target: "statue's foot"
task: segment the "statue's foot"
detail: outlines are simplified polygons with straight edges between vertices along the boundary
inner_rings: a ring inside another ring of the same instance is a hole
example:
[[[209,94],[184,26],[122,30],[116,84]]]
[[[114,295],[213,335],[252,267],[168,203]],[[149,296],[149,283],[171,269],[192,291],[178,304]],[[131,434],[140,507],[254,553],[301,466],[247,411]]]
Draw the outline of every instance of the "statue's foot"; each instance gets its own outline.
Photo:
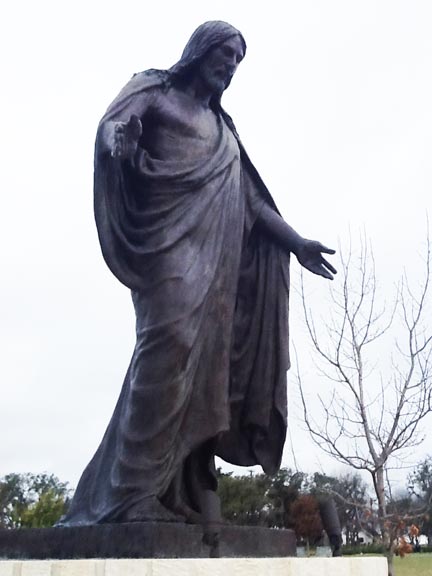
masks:
[[[209,556],[215,558],[219,557],[219,548],[220,534],[223,522],[221,514],[221,509],[220,500],[216,492],[206,489],[200,493],[200,501],[202,512],[203,538],[203,543],[210,547]]]
[[[148,522],[152,521],[159,522],[185,522],[185,517],[174,513],[164,507],[156,497],[150,497],[144,499],[125,511],[125,512],[120,519],[121,522]]]
[[[332,550],[332,556],[334,557],[338,557],[342,556],[342,552],[341,548],[342,542],[342,537],[338,534],[336,535],[330,535],[329,538],[330,543]]]
[[[183,517],[185,522],[189,524],[202,524],[202,515],[191,508],[187,504],[181,503],[174,508],[175,513]]]

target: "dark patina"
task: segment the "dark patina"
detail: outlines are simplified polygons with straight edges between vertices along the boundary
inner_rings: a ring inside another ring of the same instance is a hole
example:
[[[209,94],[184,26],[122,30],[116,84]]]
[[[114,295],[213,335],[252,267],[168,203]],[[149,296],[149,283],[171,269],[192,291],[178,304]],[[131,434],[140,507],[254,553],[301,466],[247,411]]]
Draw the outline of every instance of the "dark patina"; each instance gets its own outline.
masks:
[[[209,535],[221,521],[213,456],[241,466],[260,464],[266,473],[275,473],[280,465],[286,430],[286,373],[289,367],[288,326],[289,259],[292,252],[306,269],[330,279],[335,271],[321,253],[334,253],[318,242],[304,239],[283,221],[268,191],[246,153],[232,121],[221,106],[221,97],[247,49],[241,33],[225,22],[206,22],[194,32],[179,62],[167,71],[150,70],[134,76],[108,109],[99,126],[95,155],[95,214],[103,256],[115,276],[131,290],[136,314],[136,345],[118,402],[99,448],[82,475],[67,516],[60,521],[62,526],[82,526],[106,523],[153,521],[203,523]]]

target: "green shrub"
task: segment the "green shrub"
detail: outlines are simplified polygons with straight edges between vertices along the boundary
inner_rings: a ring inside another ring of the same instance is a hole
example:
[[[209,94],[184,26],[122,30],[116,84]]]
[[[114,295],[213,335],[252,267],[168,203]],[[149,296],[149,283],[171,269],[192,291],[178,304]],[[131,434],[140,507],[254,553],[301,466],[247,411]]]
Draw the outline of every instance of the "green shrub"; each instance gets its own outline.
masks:
[[[367,554],[384,554],[384,546],[380,543],[372,543],[370,544],[364,544],[353,546],[355,545],[346,545],[342,546],[342,554],[345,556]]]

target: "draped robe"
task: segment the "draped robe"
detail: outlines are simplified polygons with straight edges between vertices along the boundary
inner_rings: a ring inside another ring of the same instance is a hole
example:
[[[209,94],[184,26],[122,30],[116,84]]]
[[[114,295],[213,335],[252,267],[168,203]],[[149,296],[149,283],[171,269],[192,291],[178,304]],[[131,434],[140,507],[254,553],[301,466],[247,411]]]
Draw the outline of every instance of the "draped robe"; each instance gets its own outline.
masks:
[[[233,464],[246,465],[261,464],[265,472],[274,473],[280,465],[286,429],[286,372],[288,368],[288,256],[254,225],[265,202],[276,209],[269,194],[243,148],[229,116],[219,107],[216,111],[218,122],[213,140],[204,150],[200,139],[188,140],[185,159],[154,158],[140,146],[133,162],[112,158],[97,139],[95,157],[95,214],[102,251],[107,264],[120,281],[131,289],[136,316],[136,345],[116,408],[99,448],[82,475],[64,525],[119,521],[124,511],[150,496],[163,500],[177,476],[182,475],[188,457],[211,439],[215,453]],[[108,110],[99,129],[107,122],[127,119],[133,112],[140,116],[142,95],[150,88],[164,90],[171,80],[169,72],[149,71],[135,75]]]

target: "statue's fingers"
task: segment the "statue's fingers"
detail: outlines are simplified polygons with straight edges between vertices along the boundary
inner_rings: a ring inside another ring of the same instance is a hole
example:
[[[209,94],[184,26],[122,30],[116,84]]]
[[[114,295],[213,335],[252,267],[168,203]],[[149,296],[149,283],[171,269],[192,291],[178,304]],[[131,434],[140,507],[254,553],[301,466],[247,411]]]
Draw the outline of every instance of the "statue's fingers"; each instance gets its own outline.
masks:
[[[333,280],[333,275],[323,266],[325,265],[321,265],[319,268],[319,270],[318,274],[319,274],[325,278],[331,280]]]
[[[133,128],[141,128],[141,123],[140,119],[136,114],[132,114],[129,120],[129,126]]]
[[[327,269],[326,271],[326,269],[322,263],[314,262],[309,262],[306,264],[304,264],[307,269],[311,272],[317,275],[319,275],[327,279],[331,280],[334,278],[333,277]]]
[[[325,266],[328,270],[334,274],[337,274],[337,271],[326,259],[322,258],[322,262],[323,266]]]
[[[320,251],[327,254],[335,254],[336,252],[335,250],[327,247],[321,244]]]
[[[124,148],[125,142],[125,136],[123,133],[119,132],[115,134],[114,140],[114,144],[120,151]]]
[[[323,268],[320,275],[329,280],[333,280],[333,276],[328,271]]]
[[[123,153],[123,149],[124,147],[123,142],[123,138],[117,137],[116,137],[114,141],[114,143],[111,155],[114,157],[121,157]]]
[[[333,278],[332,274],[325,268],[323,264],[315,264],[317,265],[310,266],[309,269],[312,272],[317,275],[319,275],[327,279],[332,280]]]
[[[141,121],[137,115],[133,114],[132,114],[129,120],[128,124],[128,128],[130,133],[136,140],[141,136],[142,130],[142,126]]]
[[[138,124],[136,123],[140,123],[139,117],[135,114],[131,114],[130,118],[129,119],[129,123],[128,121],[129,126],[134,126]]]

